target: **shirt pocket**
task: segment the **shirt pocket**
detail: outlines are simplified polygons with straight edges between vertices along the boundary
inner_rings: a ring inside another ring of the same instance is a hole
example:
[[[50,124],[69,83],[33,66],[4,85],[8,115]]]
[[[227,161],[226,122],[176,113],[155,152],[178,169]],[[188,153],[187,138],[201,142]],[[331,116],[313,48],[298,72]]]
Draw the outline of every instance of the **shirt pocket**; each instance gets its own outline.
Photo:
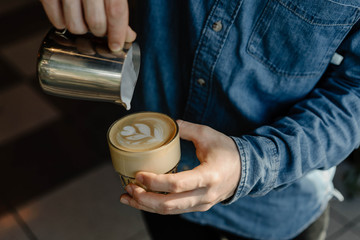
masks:
[[[247,52],[275,73],[287,77],[306,77],[318,75],[324,71],[336,49],[345,37],[347,33],[359,18],[359,14],[360,0],[268,0],[267,4],[255,26],[247,45]],[[351,4],[345,4],[346,1]]]

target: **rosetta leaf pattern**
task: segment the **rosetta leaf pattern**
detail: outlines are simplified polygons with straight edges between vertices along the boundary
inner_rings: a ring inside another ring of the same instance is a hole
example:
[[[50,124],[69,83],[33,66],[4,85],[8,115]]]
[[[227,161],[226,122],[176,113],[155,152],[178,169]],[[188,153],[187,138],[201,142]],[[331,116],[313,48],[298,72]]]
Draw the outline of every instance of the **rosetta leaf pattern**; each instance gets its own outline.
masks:
[[[136,124],[129,126],[125,126],[120,133],[124,139],[125,139],[129,142],[128,143],[133,145],[141,143],[143,144],[150,143],[154,143],[161,142],[163,139],[161,132],[158,129],[154,128],[152,132],[152,130],[148,125],[141,123],[136,123]]]

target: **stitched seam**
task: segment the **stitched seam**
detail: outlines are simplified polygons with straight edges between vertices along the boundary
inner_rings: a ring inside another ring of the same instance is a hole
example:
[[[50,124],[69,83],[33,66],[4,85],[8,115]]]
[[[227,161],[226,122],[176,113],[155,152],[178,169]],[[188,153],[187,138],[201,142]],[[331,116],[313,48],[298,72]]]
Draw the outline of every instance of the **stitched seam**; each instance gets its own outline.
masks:
[[[241,0],[237,1],[237,5],[231,17],[231,21],[230,21],[228,26],[227,26],[223,36],[221,39],[220,46],[221,46],[218,50],[215,56],[216,56],[210,68],[211,69],[210,76],[209,80],[211,85],[209,87],[209,91],[211,92],[213,88],[213,79],[215,67],[219,59],[219,57],[224,47],[225,43],[228,38],[231,27],[232,27],[236,17],[239,11],[241,5],[243,1]],[[208,94],[207,105],[209,105],[210,97]],[[205,118],[206,113],[205,115],[204,113],[202,120]],[[208,110],[205,110],[205,114],[206,112]]]
[[[254,50],[249,49],[256,44],[258,44],[260,39],[262,38],[267,31],[270,25],[271,19],[268,19],[268,21],[263,20],[268,16],[267,12],[268,12],[270,8],[274,10],[275,10],[279,7],[271,8],[275,5],[271,5],[271,0],[267,2],[267,4],[262,13],[260,18],[256,24],[254,29],[251,35],[249,40],[249,44],[247,46],[247,52],[256,59],[264,65],[268,67],[271,71],[282,76],[287,77],[296,77],[294,78],[307,77],[314,76],[319,73],[317,72],[288,73],[287,71],[286,71],[278,69],[271,61],[262,56],[256,49],[255,47]],[[260,33],[260,37],[255,37],[256,33]],[[260,26],[265,26],[263,30],[261,30]]]
[[[245,183],[247,182],[248,174],[247,170],[248,166],[248,160],[246,154],[245,148],[243,143],[239,138],[235,138],[234,136],[234,138],[237,143],[238,148],[240,156],[240,161],[242,165],[241,168],[241,173],[240,180],[238,188],[236,192],[235,198],[237,199],[242,195],[246,195],[242,192],[245,190]]]
[[[201,35],[198,46],[196,50],[192,67],[191,74],[191,83],[189,87],[189,95],[187,99],[187,103],[185,109],[185,113],[190,111],[188,110],[191,109],[191,103],[193,102],[189,101],[194,97],[191,96],[193,96],[195,80],[195,74],[196,70],[195,70],[199,60],[200,50],[204,47],[202,47],[205,37],[207,29],[208,23],[209,25],[210,20],[214,14],[215,11],[219,4],[220,0],[216,0],[216,1],[208,18],[207,19],[202,32]],[[205,110],[203,108],[201,115],[202,117],[203,115]]]
[[[319,22],[310,21],[310,20],[299,13],[285,4],[280,0],[274,0],[276,1],[284,7],[290,11],[295,15],[306,22],[312,25],[328,27],[333,26],[349,26],[353,25],[354,21],[353,19],[352,22],[348,23],[320,23],[320,22],[321,19],[317,19],[314,17],[313,16],[314,20],[315,20],[319,21]],[[304,13],[305,13],[305,11],[299,7],[295,5],[292,5],[295,7],[300,10]]]
[[[270,24],[266,23],[267,22],[263,20],[267,17],[266,13],[270,8],[276,10],[277,8],[271,8],[271,0],[270,0],[262,13],[262,15],[255,27],[253,32],[250,38],[249,43],[247,46],[247,53],[252,56],[276,74],[286,77],[298,78],[305,77],[313,77],[319,74],[324,71],[324,67],[329,61],[325,61],[328,57],[330,53],[330,48],[333,44],[336,41],[337,37],[335,37],[329,46],[320,62],[318,64],[318,71],[302,72],[294,72],[292,73],[285,70],[279,69],[271,60],[264,57],[254,46],[258,45],[259,41],[267,31]],[[290,11],[294,12],[278,0],[275,0]],[[345,31],[345,29],[341,29],[341,31],[338,31],[338,36]],[[356,17],[358,17],[360,11],[356,9]],[[349,30],[349,25],[338,25],[345,27]],[[261,30],[260,26],[264,26],[264,30]],[[256,33],[258,33],[260,37],[255,37]],[[268,19],[267,23],[272,19]],[[335,24],[330,26],[336,26]],[[250,48],[253,47],[253,49]]]
[[[358,8],[359,10],[360,6],[350,5],[352,4],[346,4],[341,2],[337,2],[332,0],[326,0],[335,4],[336,4],[348,7]]]
[[[278,74],[285,77],[299,78],[304,77],[308,77],[315,76],[321,72],[322,71],[314,72],[306,72],[300,73],[298,72],[290,73],[286,71],[282,70],[280,70],[271,63],[268,59],[260,57],[257,55],[255,55],[251,52],[248,53],[264,65],[268,67],[273,73]],[[257,52],[254,52],[260,55],[262,55]]]
[[[265,142],[266,142],[268,146],[268,150],[270,153],[271,160],[270,158],[272,168],[271,171],[277,173],[273,178],[269,187],[268,188],[268,189],[272,189],[275,184],[277,177],[280,165],[279,156],[276,146],[271,140],[265,137]],[[272,161],[273,159],[274,161]],[[274,162],[274,164],[272,163]]]

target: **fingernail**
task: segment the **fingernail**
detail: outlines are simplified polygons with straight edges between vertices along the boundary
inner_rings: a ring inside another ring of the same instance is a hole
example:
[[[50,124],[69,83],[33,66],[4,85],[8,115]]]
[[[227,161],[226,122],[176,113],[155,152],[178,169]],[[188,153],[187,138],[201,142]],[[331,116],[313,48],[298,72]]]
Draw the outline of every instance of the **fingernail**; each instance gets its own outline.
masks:
[[[124,197],[123,196],[120,200],[120,202],[124,204],[129,205],[129,201]]]
[[[116,43],[112,43],[111,45],[110,43],[110,47],[111,51],[116,52],[118,52],[122,50],[122,46],[121,45]]]
[[[133,191],[131,186],[129,185],[128,184],[125,188],[125,189],[130,196],[132,196]]]

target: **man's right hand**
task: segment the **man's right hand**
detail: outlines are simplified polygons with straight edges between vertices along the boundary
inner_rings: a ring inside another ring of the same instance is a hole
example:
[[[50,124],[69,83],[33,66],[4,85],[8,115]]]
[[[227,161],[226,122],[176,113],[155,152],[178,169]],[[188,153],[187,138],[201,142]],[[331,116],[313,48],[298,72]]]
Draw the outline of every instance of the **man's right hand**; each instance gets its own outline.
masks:
[[[127,0],[41,0],[41,1],[49,19],[56,29],[67,29],[74,34],[84,34],[89,31],[95,35],[101,37],[107,35],[109,47],[114,52],[120,51],[123,47],[125,42],[133,42],[136,37],[136,33],[129,27],[129,9]]]

